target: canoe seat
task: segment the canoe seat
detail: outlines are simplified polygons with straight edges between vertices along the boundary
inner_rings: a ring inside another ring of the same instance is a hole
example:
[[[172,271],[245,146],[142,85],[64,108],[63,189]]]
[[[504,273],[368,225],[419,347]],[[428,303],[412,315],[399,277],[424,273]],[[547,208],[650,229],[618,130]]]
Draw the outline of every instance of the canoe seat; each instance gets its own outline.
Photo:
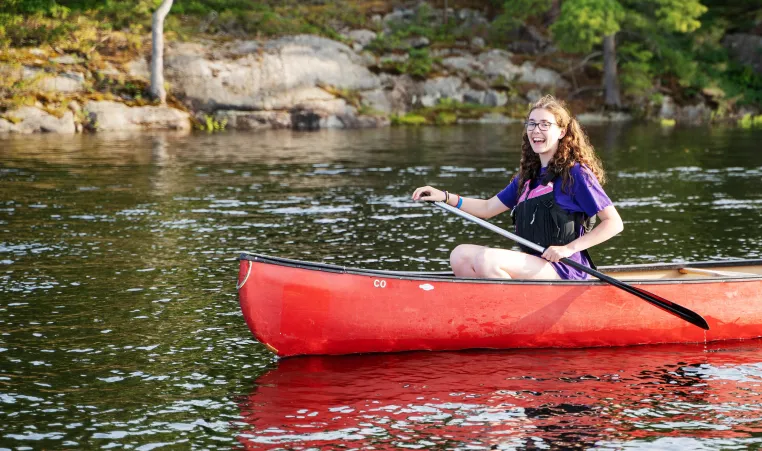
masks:
[[[759,274],[743,272],[731,271],[712,270],[706,269],[684,267],[677,270],[682,274],[691,274],[715,277],[727,277],[725,278],[734,277],[736,278],[741,277],[759,277]]]

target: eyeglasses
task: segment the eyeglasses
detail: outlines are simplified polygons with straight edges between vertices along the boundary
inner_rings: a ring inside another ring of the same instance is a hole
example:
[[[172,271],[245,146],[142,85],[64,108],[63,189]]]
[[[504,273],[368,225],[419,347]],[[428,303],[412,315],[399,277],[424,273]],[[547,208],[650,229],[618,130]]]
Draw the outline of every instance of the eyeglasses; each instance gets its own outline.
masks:
[[[551,122],[547,121],[533,122],[535,121],[530,121],[525,123],[525,125],[528,131],[532,131],[538,126],[541,131],[547,131],[550,129],[551,125],[556,125],[558,124]]]

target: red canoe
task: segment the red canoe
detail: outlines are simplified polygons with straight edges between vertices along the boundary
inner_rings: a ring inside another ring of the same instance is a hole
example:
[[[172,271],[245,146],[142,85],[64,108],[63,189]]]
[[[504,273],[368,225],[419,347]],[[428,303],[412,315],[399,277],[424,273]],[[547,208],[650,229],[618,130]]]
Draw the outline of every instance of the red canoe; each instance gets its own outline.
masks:
[[[280,356],[484,348],[567,348],[735,340],[762,337],[762,260],[737,260],[733,261],[603,267],[600,271],[686,307],[703,316],[711,328],[706,332],[615,287],[596,280],[585,281],[491,280],[453,278],[449,273],[404,272],[356,269],[245,253],[239,257],[239,300],[246,321],[255,338]]]

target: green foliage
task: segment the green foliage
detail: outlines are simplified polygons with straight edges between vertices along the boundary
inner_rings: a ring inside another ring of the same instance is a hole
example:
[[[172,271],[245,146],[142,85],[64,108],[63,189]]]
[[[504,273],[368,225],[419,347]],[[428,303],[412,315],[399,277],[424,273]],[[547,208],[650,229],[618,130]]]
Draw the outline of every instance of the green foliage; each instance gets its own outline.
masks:
[[[386,71],[403,74],[407,74],[420,79],[424,79],[433,71],[436,60],[432,57],[427,48],[421,49],[408,49],[408,58],[402,61],[398,61],[389,59],[385,59],[381,61],[381,68]]]
[[[565,0],[562,6],[559,20],[550,27],[554,39],[561,49],[571,52],[589,52],[595,46],[601,43],[604,36],[614,34],[618,32],[625,15],[625,10],[617,0]]]
[[[227,119],[219,120],[216,119],[212,116],[208,115],[204,115],[203,122],[196,125],[197,129],[206,131],[209,133],[213,133],[223,131],[225,130],[227,123]]]
[[[451,112],[442,111],[436,114],[434,121],[436,125],[450,125],[456,123],[458,118],[458,114]]]
[[[55,6],[46,13],[39,11],[29,14],[20,14],[0,12],[0,47],[17,46],[35,46],[50,42],[60,42],[66,39],[75,29],[75,25],[66,20],[69,15],[69,9],[59,6]]]
[[[453,17],[448,17],[447,23],[441,24],[432,8],[427,4],[423,4],[416,9],[416,14],[409,20],[389,23],[389,31],[379,34],[366,48],[375,53],[380,54],[402,50],[409,50],[409,45],[406,41],[411,38],[418,37],[423,37],[429,40],[432,45],[454,45],[459,39],[468,39],[482,32],[486,33],[486,30],[457,27]]]
[[[426,117],[416,114],[412,113],[408,113],[403,115],[391,115],[391,123],[394,125],[415,125],[413,126],[423,125],[427,123]]]
[[[652,87],[652,70],[651,61],[653,57],[653,53],[640,44],[636,43],[626,43],[618,48],[620,59],[620,84],[626,94],[641,95],[647,93]]]
[[[708,10],[699,0],[652,0],[657,6],[655,14],[659,26],[668,31],[686,33],[694,31],[700,27],[702,23],[697,19]]]
[[[744,128],[753,128],[762,127],[762,115],[753,116],[750,114],[746,114],[738,122],[739,127]]]
[[[524,117],[528,112],[528,106],[513,104],[509,104],[503,107],[491,107],[477,104],[463,103],[450,98],[441,98],[436,105],[429,107],[421,108],[402,116],[393,115],[391,118],[393,125],[450,125],[456,123],[460,119],[477,119],[489,114],[498,114],[510,117]]]
[[[430,55],[428,49],[409,49],[409,58],[403,63],[402,70],[403,73],[407,73],[414,77],[425,78],[433,69],[434,60]]]
[[[493,28],[498,29],[503,31],[517,28],[522,25],[525,21],[531,17],[542,15],[549,10],[552,5],[552,0],[511,0],[503,2],[502,11],[495,19],[492,24]]]

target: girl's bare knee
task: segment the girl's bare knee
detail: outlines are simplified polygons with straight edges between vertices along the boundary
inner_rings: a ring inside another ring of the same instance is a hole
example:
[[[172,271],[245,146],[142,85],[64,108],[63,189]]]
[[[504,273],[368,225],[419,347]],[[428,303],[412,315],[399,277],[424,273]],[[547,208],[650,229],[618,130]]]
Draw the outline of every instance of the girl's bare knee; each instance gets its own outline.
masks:
[[[483,277],[481,278],[489,277],[492,272],[493,268],[492,267],[493,263],[491,257],[491,253],[489,248],[484,248],[474,256],[474,269],[478,277]]]
[[[479,255],[476,261],[475,268],[479,277],[490,278],[498,277],[503,278],[510,277],[509,273],[504,266],[506,265],[505,256],[504,251],[489,248],[485,248]]]
[[[471,245],[459,245],[451,251],[450,258],[450,265],[455,275],[461,277],[474,277],[473,262],[473,250]]]

